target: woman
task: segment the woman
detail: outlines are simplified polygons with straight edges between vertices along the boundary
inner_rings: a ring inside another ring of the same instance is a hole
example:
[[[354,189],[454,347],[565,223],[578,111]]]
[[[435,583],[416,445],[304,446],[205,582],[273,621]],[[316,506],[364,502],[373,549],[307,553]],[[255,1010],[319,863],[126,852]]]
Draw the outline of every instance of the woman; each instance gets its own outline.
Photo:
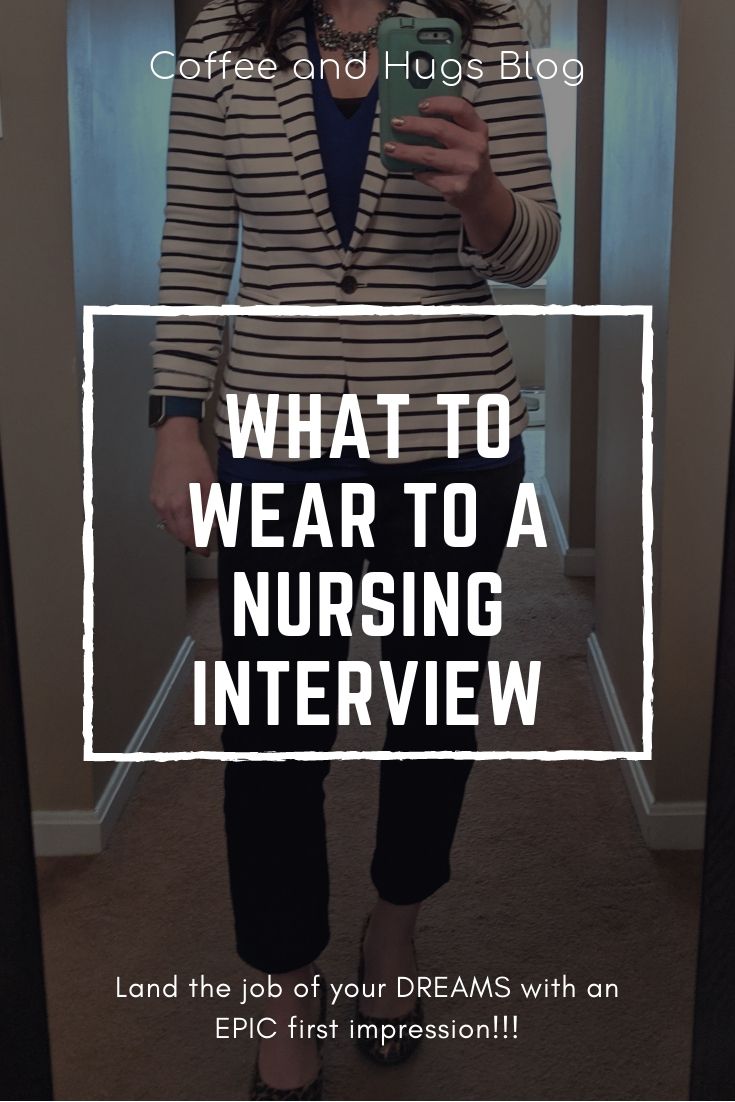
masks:
[[[544,274],[558,246],[559,223],[546,148],[544,111],[536,80],[500,81],[500,51],[527,49],[515,5],[474,0],[324,0],[239,3],[212,0],[197,19],[181,53],[201,64],[174,85],[160,299],[163,304],[219,304],[227,299],[242,221],[242,259],[237,303],[271,305],[492,303],[487,279],[527,286]],[[285,546],[274,553],[247,546],[247,491],[237,546],[218,551],[223,656],[235,671],[239,661],[260,658],[345,658],[349,640],[310,633],[305,638],[234,636],[232,619],[233,573],[267,571],[348,570],[356,584],[367,556],[372,569],[471,573],[497,569],[524,466],[521,433],[528,421],[501,324],[493,316],[302,319],[237,317],[216,408],[220,483],[283,482],[278,531]],[[292,1015],[314,1021],[319,999],[292,991],[298,983],[310,984],[328,937],[328,875],[322,789],[327,762],[228,762],[225,780],[225,819],[238,953],[249,965],[276,976],[285,991],[266,1011],[282,1028],[260,1044],[252,1097],[320,1098],[320,1055],[313,1039],[290,1038],[285,1027]],[[420,1004],[395,994],[395,976],[415,973],[413,933],[420,904],[449,879],[449,855],[469,770],[467,761],[383,761],[376,843],[371,871],[377,897],[362,940],[360,966],[367,987],[358,1004],[359,1021],[420,1020]],[[184,544],[194,546],[187,484],[198,481],[205,494],[214,477],[197,429],[203,405],[212,393],[223,334],[219,318],[161,319],[154,347],[152,418],[158,437],[151,497],[163,526]],[[381,160],[375,32],[384,15],[453,17],[465,34],[464,55],[482,61],[482,80],[464,80],[461,98],[437,96],[421,105],[421,116],[391,120],[395,136],[386,151],[407,164],[405,173],[388,173]],[[289,546],[304,482],[321,481],[330,521],[339,521],[340,482],[356,478],[374,483],[377,497],[374,549]],[[269,394],[322,395],[321,457],[311,457],[305,436],[297,455],[290,453],[287,417],[280,407],[272,456],[263,459],[254,443],[240,460],[230,451],[226,394],[237,394],[241,408],[253,394],[264,414]],[[267,725],[263,691],[255,694],[247,727],[230,715],[221,739],[228,752],[330,750],[337,734],[332,705],[327,726],[299,725],[293,686],[285,674],[279,684],[280,725]],[[484,528],[475,548],[447,552],[438,504],[443,486],[458,479],[474,485]],[[385,636],[382,654],[399,673],[409,660],[487,659],[487,640],[468,636],[450,640]],[[387,750],[475,749],[474,728],[433,726],[412,706],[403,726],[387,726]],[[511,447],[504,460],[484,460],[476,450],[474,401],[486,392],[503,392],[510,402]],[[328,457],[343,393],[358,394],[371,457]],[[434,481],[440,492],[429,503],[426,548],[416,549],[401,495],[404,481]],[[459,458],[449,459],[438,393],[465,394],[459,417]],[[389,455],[385,394],[406,393],[410,400],[400,421],[400,458]],[[403,1039],[387,1046],[364,1042],[366,1053],[382,1063],[398,1063],[416,1047]],[[253,63],[247,80],[202,63],[229,50]],[[345,60],[366,55],[367,65],[358,80],[345,75]],[[406,133],[437,139],[443,148],[402,143]],[[295,63],[306,58],[315,64],[313,81]],[[334,704],[332,674],[325,678],[325,702]],[[335,58],[339,65],[318,74],[322,58]],[[371,997],[371,984],[386,984],[381,997]]]

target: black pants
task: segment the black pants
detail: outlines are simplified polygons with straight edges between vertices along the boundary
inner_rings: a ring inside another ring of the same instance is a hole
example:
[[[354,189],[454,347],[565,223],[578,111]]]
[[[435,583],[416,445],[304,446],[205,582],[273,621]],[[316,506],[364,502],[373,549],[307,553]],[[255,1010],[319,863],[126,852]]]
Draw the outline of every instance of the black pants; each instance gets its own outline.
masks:
[[[404,571],[417,572],[416,609],[422,608],[420,578],[422,572],[459,572],[459,638],[442,635],[440,620],[435,637],[403,637],[400,630],[381,638],[382,658],[390,662],[399,686],[408,660],[419,660],[419,669],[405,725],[388,724],[384,749],[416,751],[476,749],[475,726],[443,726],[442,664],[450,659],[477,661],[476,698],[488,652],[488,639],[461,631],[467,620],[464,578],[475,571],[496,571],[504,549],[523,468],[523,461],[499,468],[423,477],[437,484],[437,494],[428,498],[426,548],[415,548],[411,499],[404,496],[403,477],[376,478],[376,517],[372,527],[375,548],[323,548],[317,538],[307,538],[304,549],[290,546],[304,487],[290,484],[277,499],[281,520],[269,523],[266,532],[285,536],[283,549],[250,547],[250,490],[244,485],[237,546],[219,549],[220,614],[224,659],[234,680],[238,661],[268,659],[290,660],[325,659],[334,665],[348,656],[349,638],[338,634],[322,638],[312,607],[312,630],[304,637],[281,637],[273,628],[265,638],[251,630],[239,638],[233,634],[233,572],[245,571],[254,589],[257,571],[288,571],[295,588],[299,571],[349,571],[356,587],[366,558],[372,571],[387,571],[399,582]],[[254,967],[273,974],[293,970],[315,960],[328,942],[328,871],[323,788],[329,761],[227,762],[225,774],[225,817],[231,892],[239,956]],[[450,853],[471,761],[382,761],[376,841],[370,874],[380,897],[397,905],[424,901],[450,878]],[[331,750],[337,734],[333,703],[336,695],[336,673],[324,674],[326,697],[311,710],[330,713],[329,726],[298,726],[294,680],[281,674],[278,726],[267,726],[265,692],[251,692],[249,725],[239,725],[230,711],[221,737],[226,752]],[[472,548],[448,548],[444,541],[442,488],[453,480],[473,484],[477,494],[478,537]],[[421,671],[428,660],[438,661],[439,724],[427,727]],[[340,483],[323,483],[322,489],[335,543],[339,543]],[[396,625],[403,624],[400,588],[397,584]]]

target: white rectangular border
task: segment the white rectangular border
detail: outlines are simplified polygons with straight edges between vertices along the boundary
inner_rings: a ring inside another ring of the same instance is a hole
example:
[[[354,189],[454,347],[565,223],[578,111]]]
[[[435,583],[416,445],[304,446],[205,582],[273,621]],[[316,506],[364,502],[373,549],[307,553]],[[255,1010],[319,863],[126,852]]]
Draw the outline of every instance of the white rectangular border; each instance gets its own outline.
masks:
[[[651,305],[530,306],[448,305],[383,307],[363,305],[339,305],[312,307],[289,305],[242,307],[228,304],[185,307],[156,305],[85,306],[83,310],[83,495],[84,513],[83,536],[83,736],[85,761],[128,762],[202,760],[242,761],[327,760],[451,759],[560,761],[567,760],[652,760],[653,694],[652,540],[653,532],[652,475],[653,461],[653,410],[652,406],[653,330]],[[456,315],[641,317],[643,324],[642,357],[642,454],[643,654],[642,751],[441,751],[435,752],[347,751],[275,753],[265,752],[244,753],[207,751],[134,753],[98,753],[93,750],[94,544],[93,521],[93,415],[94,317],[99,316],[148,317],[189,317],[214,315],[229,316],[321,317],[448,316]]]

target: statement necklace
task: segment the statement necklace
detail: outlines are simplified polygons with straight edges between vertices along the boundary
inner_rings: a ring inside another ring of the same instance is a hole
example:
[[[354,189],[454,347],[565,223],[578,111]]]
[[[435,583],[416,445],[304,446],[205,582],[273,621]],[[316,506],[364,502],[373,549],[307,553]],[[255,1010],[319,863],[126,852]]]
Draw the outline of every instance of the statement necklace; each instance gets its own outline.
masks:
[[[366,31],[356,32],[347,32],[339,30],[336,26],[334,17],[325,11],[322,0],[313,0],[314,15],[319,45],[326,51],[341,51],[346,60],[359,59],[376,45],[379,27],[385,18],[396,16],[399,6],[400,0],[389,0],[386,10],[380,13],[375,24]]]

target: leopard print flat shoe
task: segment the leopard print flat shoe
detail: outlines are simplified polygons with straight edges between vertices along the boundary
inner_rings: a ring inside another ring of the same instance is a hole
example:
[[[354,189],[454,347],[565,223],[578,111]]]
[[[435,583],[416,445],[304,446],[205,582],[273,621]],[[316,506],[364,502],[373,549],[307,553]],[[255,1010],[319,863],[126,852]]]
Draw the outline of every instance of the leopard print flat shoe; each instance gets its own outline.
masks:
[[[321,1100],[323,1096],[322,1074],[321,1069],[315,1079],[302,1087],[291,1090],[280,1090],[265,1083],[256,1070],[250,1095],[250,1099],[267,1100],[314,1100]]]
[[[249,1096],[251,1100],[281,1100],[281,1102],[298,1102],[298,1100],[321,1100],[323,1096],[323,1078],[322,1057],[323,1039],[317,1038],[317,1046],[319,1057],[319,1069],[315,1078],[303,1086],[287,1090],[273,1087],[265,1082],[259,1072],[257,1055],[254,1068],[251,1087]],[[327,981],[322,973],[317,972],[320,978],[320,1010],[318,1024],[324,1024],[326,1020],[327,1006]]]
[[[404,1015],[389,1019],[370,1016],[365,1014],[359,1009],[359,992],[355,1005],[355,1043],[359,1050],[374,1063],[387,1067],[402,1064],[415,1052],[423,1037],[413,1037],[408,1034],[408,1027],[423,1022],[423,1009],[421,1000],[418,996],[415,1006]],[[364,943],[369,921],[369,916],[364,922],[360,944],[358,972],[358,989],[363,990],[365,969],[364,952]],[[382,1031],[387,1026],[395,1027],[396,1037],[385,1043],[381,1041]]]

